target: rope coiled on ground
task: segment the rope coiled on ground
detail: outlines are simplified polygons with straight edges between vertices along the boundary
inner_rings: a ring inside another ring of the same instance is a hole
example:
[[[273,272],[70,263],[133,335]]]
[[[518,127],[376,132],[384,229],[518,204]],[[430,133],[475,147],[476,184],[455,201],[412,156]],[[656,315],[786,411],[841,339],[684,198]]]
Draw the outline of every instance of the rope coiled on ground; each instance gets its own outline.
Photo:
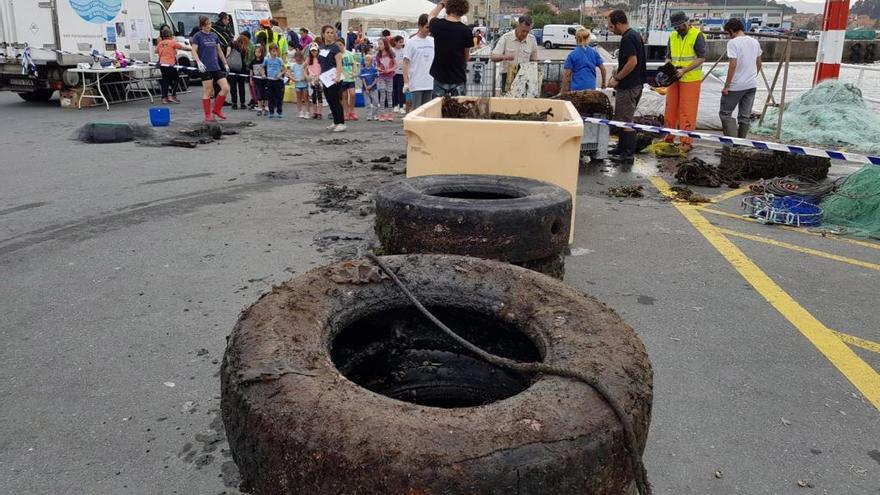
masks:
[[[788,196],[795,195],[816,198],[822,197],[836,190],[841,183],[841,179],[825,183],[821,183],[808,177],[790,175],[783,177],[778,177],[765,180],[761,180],[749,186],[750,191],[754,194],[772,194],[776,196]]]
[[[638,446],[637,440],[631,423],[621,407],[611,396],[608,390],[594,377],[575,370],[539,363],[523,363],[491,354],[478,347],[461,337],[437,318],[426,308],[419,301],[390,268],[372,253],[367,253],[366,257],[380,268],[398,287],[418,310],[446,334],[467,350],[490,364],[529,374],[539,373],[568,378],[584,383],[592,388],[609,404],[622,426],[625,437],[625,447],[630,459],[632,471],[638,491],[640,495],[651,495],[651,488]]]

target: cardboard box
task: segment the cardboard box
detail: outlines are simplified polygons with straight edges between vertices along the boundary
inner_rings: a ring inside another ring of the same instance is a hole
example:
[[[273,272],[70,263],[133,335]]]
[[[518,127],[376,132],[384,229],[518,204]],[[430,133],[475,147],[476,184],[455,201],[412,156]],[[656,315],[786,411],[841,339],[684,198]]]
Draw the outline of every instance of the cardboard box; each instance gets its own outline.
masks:
[[[77,109],[95,106],[99,103],[97,100],[90,98],[83,98],[80,105],[80,97],[83,93],[83,87],[78,87],[62,90],[60,92],[60,104],[62,108]],[[94,96],[96,94],[92,88],[87,88],[85,91],[85,95],[89,96],[90,95]]]

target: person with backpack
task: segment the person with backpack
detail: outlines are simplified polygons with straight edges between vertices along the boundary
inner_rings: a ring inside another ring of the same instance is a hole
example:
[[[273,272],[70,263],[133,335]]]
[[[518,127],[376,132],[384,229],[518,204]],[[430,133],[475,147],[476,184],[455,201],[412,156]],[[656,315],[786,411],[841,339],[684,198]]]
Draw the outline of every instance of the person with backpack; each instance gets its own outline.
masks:
[[[245,30],[233,43],[229,58],[230,76],[230,87],[232,110],[247,109],[245,100],[246,98],[245,87],[248,82],[250,70],[251,50],[251,42],[249,33]]]

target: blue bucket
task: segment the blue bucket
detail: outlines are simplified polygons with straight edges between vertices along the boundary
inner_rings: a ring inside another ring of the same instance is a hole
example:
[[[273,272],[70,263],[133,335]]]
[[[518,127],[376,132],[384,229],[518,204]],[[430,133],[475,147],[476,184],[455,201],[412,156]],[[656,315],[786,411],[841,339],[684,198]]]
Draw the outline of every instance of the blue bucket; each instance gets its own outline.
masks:
[[[355,106],[358,107],[364,107],[364,97],[363,93],[359,91],[359,92],[356,93],[355,102]]]
[[[170,109],[165,107],[150,107],[149,110],[150,121],[152,126],[157,127],[164,127],[170,125]]]

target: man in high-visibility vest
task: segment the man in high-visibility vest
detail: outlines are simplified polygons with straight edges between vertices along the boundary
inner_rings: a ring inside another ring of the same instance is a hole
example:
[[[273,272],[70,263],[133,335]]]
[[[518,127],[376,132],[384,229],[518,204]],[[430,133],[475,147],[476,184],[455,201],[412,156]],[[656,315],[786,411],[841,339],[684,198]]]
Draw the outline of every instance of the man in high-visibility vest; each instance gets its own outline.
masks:
[[[270,19],[262,19],[260,24],[266,34],[267,40],[267,45],[274,43],[279,47],[280,56],[283,61],[287,61],[288,46],[287,41],[285,36],[274,31]]]
[[[696,127],[702,79],[701,67],[705,59],[706,45],[705,37],[699,29],[691,26],[685,12],[676,12],[670,16],[670,24],[675,30],[670,34],[666,59],[677,69],[676,75],[677,81],[670,85],[666,94],[665,123],[666,127],[693,131]],[[684,151],[689,151],[693,140],[687,136],[680,138]],[[674,136],[666,136],[666,141],[673,142]]]

